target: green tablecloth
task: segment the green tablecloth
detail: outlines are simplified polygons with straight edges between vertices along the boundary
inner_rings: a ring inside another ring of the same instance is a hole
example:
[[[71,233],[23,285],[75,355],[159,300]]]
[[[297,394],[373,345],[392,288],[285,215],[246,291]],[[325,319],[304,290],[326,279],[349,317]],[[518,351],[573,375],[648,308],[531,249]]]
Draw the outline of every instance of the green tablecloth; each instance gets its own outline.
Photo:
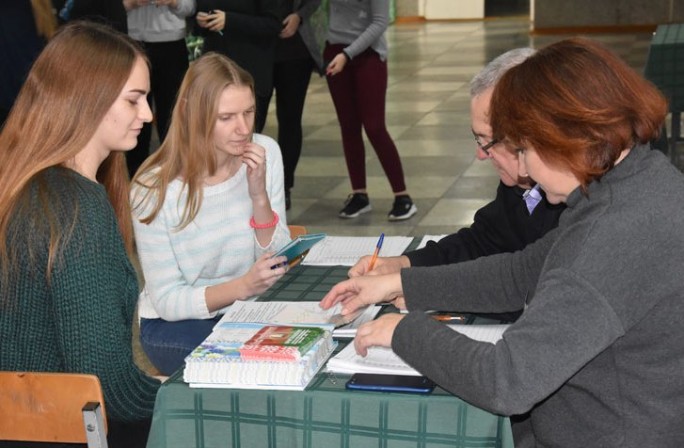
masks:
[[[509,420],[474,407],[438,388],[432,394],[425,396],[406,394],[345,390],[348,376],[319,373],[304,392],[258,390],[194,389],[184,384],[180,370],[161,387],[157,397],[148,448],[228,447],[239,448],[305,448],[422,447],[457,447],[504,448],[513,446]],[[324,267],[296,266],[259,300],[320,300],[330,287],[346,277],[347,267]]]
[[[347,391],[344,386],[348,376],[320,373],[304,392],[216,389],[192,389],[182,382],[182,374],[179,372],[164,384],[158,393],[148,447],[187,447],[295,448],[348,447],[353,448],[374,447],[493,447],[513,447],[509,419],[496,416],[470,405],[440,389],[427,396],[362,391],[358,392]]]

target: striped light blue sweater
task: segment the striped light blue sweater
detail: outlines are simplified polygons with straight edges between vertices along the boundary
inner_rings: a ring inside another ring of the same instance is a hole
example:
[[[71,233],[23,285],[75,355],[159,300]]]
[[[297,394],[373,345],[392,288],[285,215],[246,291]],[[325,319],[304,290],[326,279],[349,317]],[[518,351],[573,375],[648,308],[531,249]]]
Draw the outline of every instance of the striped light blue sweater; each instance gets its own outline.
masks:
[[[139,218],[149,215],[149,208],[134,208],[143,191],[141,185],[134,185],[132,192],[133,218],[136,242],[145,280],[145,287],[139,297],[139,315],[143,318],[161,318],[168,321],[211,318],[218,313],[207,310],[205,298],[205,289],[210,286],[238,278],[247,272],[259,256],[268,251],[275,251],[290,241],[286,220],[284,198],[282,157],[277,143],[270,137],[254,134],[254,142],[266,148],[267,168],[266,189],[273,209],[278,213],[280,219],[270,244],[266,247],[260,246],[249,223],[252,213],[252,203],[249,196],[245,165],[231,178],[222,183],[204,188],[203,202],[197,217],[185,228],[178,230],[187,195],[179,179],[170,183],[163,206],[155,220],[148,225],[140,223]]]

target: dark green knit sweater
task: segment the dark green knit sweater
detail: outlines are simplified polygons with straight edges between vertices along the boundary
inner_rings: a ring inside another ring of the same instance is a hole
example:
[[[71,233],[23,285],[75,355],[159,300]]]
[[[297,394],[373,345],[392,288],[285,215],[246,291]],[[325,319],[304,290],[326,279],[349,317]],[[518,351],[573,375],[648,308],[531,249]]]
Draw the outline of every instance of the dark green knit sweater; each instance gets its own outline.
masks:
[[[50,168],[32,182],[28,199],[23,202],[10,229],[8,244],[20,260],[17,268],[10,272],[10,281],[0,302],[0,370],[82,372],[96,374],[102,383],[108,418],[119,421],[134,421],[151,417],[159,381],[147,376],[134,365],[132,354],[132,321],[138,293],[136,274],[127,256],[112,207],[103,187],[68,169]],[[48,221],[53,218],[63,228],[71,224],[75,213],[77,217],[73,231],[53,269],[49,283],[46,279],[47,247],[49,236]],[[39,204],[38,188],[46,192],[52,216],[46,216]],[[30,220],[37,213],[40,219]]]

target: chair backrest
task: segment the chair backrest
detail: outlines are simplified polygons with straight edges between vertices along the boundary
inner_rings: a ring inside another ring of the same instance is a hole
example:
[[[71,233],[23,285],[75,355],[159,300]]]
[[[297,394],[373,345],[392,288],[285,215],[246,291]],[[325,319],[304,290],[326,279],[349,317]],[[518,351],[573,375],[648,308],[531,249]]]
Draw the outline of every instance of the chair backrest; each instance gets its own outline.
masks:
[[[103,394],[98,376],[86,374],[30,372],[15,372],[1,371],[0,376],[0,440],[9,440],[39,442],[88,443],[88,447],[106,447],[106,419]]]
[[[297,237],[301,235],[304,235],[308,233],[306,228],[305,226],[297,225],[288,225],[289,230],[291,239],[295,239]]]

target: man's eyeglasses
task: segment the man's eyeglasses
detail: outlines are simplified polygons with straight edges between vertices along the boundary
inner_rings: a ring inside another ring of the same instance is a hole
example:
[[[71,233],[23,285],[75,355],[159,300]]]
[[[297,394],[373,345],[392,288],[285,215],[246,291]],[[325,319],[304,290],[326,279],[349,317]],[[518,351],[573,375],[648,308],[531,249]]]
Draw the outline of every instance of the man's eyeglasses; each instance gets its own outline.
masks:
[[[482,138],[473,132],[473,135],[476,143],[484,153],[488,156],[490,155],[489,152],[490,148],[499,143],[500,141],[496,138],[485,144],[482,143],[481,139]]]

